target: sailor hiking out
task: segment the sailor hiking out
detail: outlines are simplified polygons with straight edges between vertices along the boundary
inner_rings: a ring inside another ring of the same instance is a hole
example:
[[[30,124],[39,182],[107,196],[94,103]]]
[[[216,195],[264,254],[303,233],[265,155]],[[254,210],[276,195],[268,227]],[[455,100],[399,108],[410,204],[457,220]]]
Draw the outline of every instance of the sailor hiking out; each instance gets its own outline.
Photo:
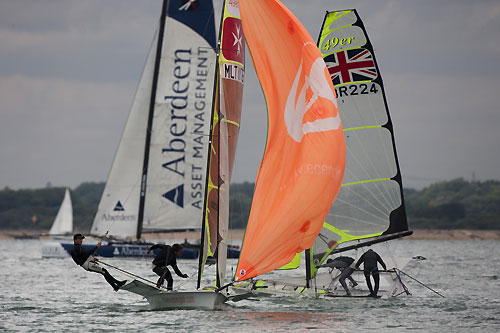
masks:
[[[181,272],[177,266],[176,258],[180,256],[182,252],[183,247],[179,244],[174,244],[173,246],[161,244],[155,244],[148,249],[148,253],[153,250],[158,249],[162,249],[155,257],[152,263],[152,269],[159,277],[156,285],[159,289],[163,284],[166,279],[167,281],[167,289],[172,291],[173,285],[173,279],[171,274],[167,266],[171,266],[179,277],[188,278],[188,275]]]
[[[83,239],[86,237],[81,234],[75,234],[73,238],[74,240],[74,244],[71,253],[71,255],[75,263],[80,266],[84,269],[88,271],[97,273],[102,274],[108,283],[112,286],[115,291],[118,291],[126,282],[126,280],[120,281],[116,280],[113,276],[110,275],[106,269],[101,267],[98,263],[98,259],[92,256],[101,245],[101,242],[98,242],[94,248],[89,251],[85,251],[82,246]]]

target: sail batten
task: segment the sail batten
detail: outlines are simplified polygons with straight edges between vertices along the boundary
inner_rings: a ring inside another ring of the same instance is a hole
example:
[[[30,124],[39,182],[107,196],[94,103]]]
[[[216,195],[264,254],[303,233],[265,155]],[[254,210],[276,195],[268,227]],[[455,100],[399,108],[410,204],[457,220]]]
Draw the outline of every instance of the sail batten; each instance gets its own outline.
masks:
[[[327,65],[331,79],[334,85],[344,130],[346,145],[346,168],[342,186],[336,201],[332,205],[320,235],[313,248],[315,257],[321,264],[330,253],[341,251],[342,244],[371,238],[393,239],[385,235],[407,235],[408,227],[404,205],[401,177],[394,140],[393,128],[388,109],[382,80],[372,47],[364,26],[355,9],[332,12],[327,12],[318,40],[318,47]],[[371,240],[362,243],[369,244],[377,241]],[[345,244],[346,248],[355,248]]]

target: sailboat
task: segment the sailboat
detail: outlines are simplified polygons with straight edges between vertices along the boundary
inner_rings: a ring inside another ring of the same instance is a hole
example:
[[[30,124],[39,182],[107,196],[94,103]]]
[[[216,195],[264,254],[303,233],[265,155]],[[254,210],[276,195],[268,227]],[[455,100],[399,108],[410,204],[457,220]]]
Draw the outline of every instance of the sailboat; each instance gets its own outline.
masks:
[[[71,234],[73,230],[73,215],[72,204],[69,189],[66,189],[64,198],[55,219],[49,232],[49,236],[62,236],[66,235],[66,236]]]
[[[145,181],[146,196],[143,209],[139,211],[139,216],[144,215],[141,226],[142,230],[158,231],[167,228],[199,229],[201,239],[196,290],[181,290],[169,291],[158,287],[143,278],[135,278],[120,289],[144,296],[153,309],[191,308],[212,309],[227,301],[230,297],[221,291],[226,279],[226,268],[229,209],[229,187],[235,155],[240,123],[244,73],[244,39],[237,1],[224,1],[217,47],[214,38],[209,40],[205,37],[214,30],[212,1],[188,2],[180,8],[175,1],[164,1],[160,23],[158,43],[156,54],[162,61],[156,61],[151,89],[152,98],[151,109],[160,113],[171,107],[173,118],[162,120],[157,124],[154,118],[152,134],[166,135],[158,128],[155,132],[155,126],[169,126],[172,137],[161,148],[160,154],[165,154],[166,161],[161,161],[158,170],[154,171],[155,166],[148,169],[154,176],[162,170],[175,176],[166,187],[169,191],[165,192],[157,181]],[[193,49],[193,73],[203,74],[203,86],[198,76],[192,83],[178,83],[181,77],[176,77],[176,71],[183,76],[190,71],[184,60],[171,55],[181,50]],[[204,269],[210,256],[216,263],[215,276],[207,279]],[[179,16],[179,10],[192,5],[194,9]],[[104,231],[98,223],[93,226],[93,232]],[[192,118],[194,123],[189,130],[185,122]],[[190,183],[177,185],[182,179],[190,179]],[[203,54],[204,61],[196,61],[196,55]],[[183,124],[171,121],[181,119],[180,113],[182,108]],[[190,105],[195,108],[190,113],[183,110]],[[207,280],[213,283],[207,288],[201,288]],[[187,149],[188,142],[195,142],[194,147]],[[198,105],[204,105],[204,112],[197,109]],[[195,71],[197,64],[205,67]],[[153,193],[147,192],[149,187],[153,187]],[[182,90],[182,96],[173,94]],[[211,100],[200,101],[201,96]],[[196,46],[185,46],[194,42]],[[180,139],[182,133],[187,139]],[[166,73],[174,73],[173,78]],[[206,125],[202,125],[201,121],[207,121]],[[202,91],[197,90],[202,85]]]
[[[318,266],[324,263],[331,255],[406,236],[412,233],[408,228],[403,196],[402,179],[396,152],[393,128],[389,113],[382,80],[372,47],[363,24],[356,10],[352,9],[326,13],[317,44],[326,64],[335,88],[346,145],[346,167],[341,189],[336,199],[331,206],[317,238],[311,248],[304,251],[305,260],[297,256],[295,261],[283,267],[287,269],[298,268],[305,265],[305,276],[291,277],[292,273],[281,279],[262,279],[239,285],[238,289],[253,288],[258,293],[275,294],[302,295],[345,296],[345,291],[341,288],[334,289],[338,284],[339,271],[335,270],[330,273],[318,274]],[[381,285],[380,294],[384,296],[395,296],[407,291],[396,269],[381,273]],[[363,274],[359,271],[353,274],[359,286],[351,291],[353,296],[367,295],[367,290]],[[387,257],[386,264],[390,267],[403,268],[409,260],[402,258],[392,260]]]
[[[48,234],[47,235],[52,239],[56,239],[62,237],[67,237],[71,235],[73,231],[73,212],[71,199],[70,192],[68,188],[66,188],[64,198],[59,209],[55,219]],[[42,243],[42,258],[55,258],[68,256],[66,252],[58,243],[52,242]]]
[[[278,0],[240,0],[242,23],[254,66],[265,96],[268,109],[268,135],[265,151],[257,177],[255,191],[235,277],[235,283],[254,278],[287,264],[299,253],[312,247],[323,225],[328,212],[340,189],[345,167],[346,146],[333,86],[323,58],[312,38],[294,15]]]
[[[154,255],[147,252],[148,243],[141,239],[145,233],[157,234],[161,232],[198,231],[202,228],[201,220],[205,211],[203,204],[205,189],[213,184],[207,181],[212,102],[214,86],[216,37],[212,1],[201,2],[164,1],[162,14],[124,130],[90,232],[95,237],[110,240],[96,251],[96,255],[103,257],[129,257],[142,258]],[[198,246],[184,247],[181,258],[196,259],[200,250]],[[243,75],[235,67],[227,75]],[[73,243],[61,243],[69,253]],[[240,252],[230,248],[229,253],[237,257]]]
[[[327,69],[319,51],[303,26],[278,0],[239,0],[226,2],[224,7],[232,18],[236,13],[241,14],[241,21],[252,56],[252,60],[267,100],[269,128],[265,153],[259,170],[251,212],[234,280],[241,281],[260,275],[279,267],[289,261],[299,252],[311,247],[321,228],[329,208],[340,188],[345,164],[345,143],[332,85]],[[205,290],[169,292],[160,290],[142,281],[134,280],[121,288],[145,296],[153,308],[202,307],[211,308],[228,299],[238,301],[246,295],[229,295],[223,292],[232,282],[226,285],[224,261],[225,218],[227,211],[222,209],[227,188],[226,173],[224,153],[232,151],[221,140],[211,148],[219,147],[216,166],[219,176],[211,179],[217,181],[218,202],[212,202],[207,195],[207,210],[216,209],[219,222],[215,238],[218,249],[215,289]],[[225,137],[223,125],[231,123],[228,114],[219,112],[213,115],[219,120],[212,137]],[[224,39],[228,17],[224,13],[220,59],[227,58],[224,52]],[[215,95],[217,103],[227,106],[228,92],[225,88],[223,94]],[[213,234],[206,229],[212,229],[209,216],[205,220],[204,241]],[[199,276],[203,271],[204,255],[200,259]],[[224,79],[220,66],[216,73],[222,75],[219,84]],[[270,67],[269,59],[280,59]]]

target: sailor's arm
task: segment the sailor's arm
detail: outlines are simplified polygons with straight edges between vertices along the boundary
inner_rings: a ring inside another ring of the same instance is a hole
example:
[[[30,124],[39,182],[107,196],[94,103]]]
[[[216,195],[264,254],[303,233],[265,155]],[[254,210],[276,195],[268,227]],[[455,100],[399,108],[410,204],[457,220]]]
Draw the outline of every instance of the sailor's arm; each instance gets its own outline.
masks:
[[[183,274],[179,269],[180,268],[178,268],[176,263],[172,264],[171,266],[174,270],[176,274],[180,277],[185,278],[189,277],[188,276],[187,274]]]
[[[386,269],[387,271],[386,265],[380,256],[380,255],[377,254],[377,261],[381,264],[385,271]]]
[[[356,263],[355,266],[356,269],[358,269],[361,264],[364,260],[364,254],[363,254]]]

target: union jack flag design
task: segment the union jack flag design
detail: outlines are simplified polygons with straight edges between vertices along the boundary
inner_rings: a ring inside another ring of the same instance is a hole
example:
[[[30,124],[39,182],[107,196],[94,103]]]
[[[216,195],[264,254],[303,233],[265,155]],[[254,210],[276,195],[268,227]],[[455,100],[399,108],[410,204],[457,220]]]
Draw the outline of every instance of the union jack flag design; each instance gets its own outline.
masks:
[[[328,56],[324,59],[331,77],[334,86],[337,85],[350,82],[363,81],[372,81],[378,76],[373,57],[370,51],[361,47],[360,49],[355,49],[338,52]]]

